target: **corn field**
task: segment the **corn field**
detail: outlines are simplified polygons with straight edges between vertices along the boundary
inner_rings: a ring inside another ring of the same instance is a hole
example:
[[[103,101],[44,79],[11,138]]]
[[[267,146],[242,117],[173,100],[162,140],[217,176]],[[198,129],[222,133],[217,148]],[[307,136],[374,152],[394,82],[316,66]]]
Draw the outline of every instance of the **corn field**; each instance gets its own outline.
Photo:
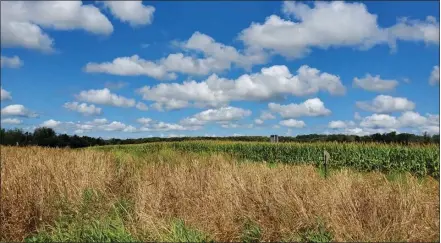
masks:
[[[348,143],[344,144],[327,142],[323,143],[289,143],[277,144],[258,142],[223,142],[192,141],[188,142],[175,142],[151,143],[135,145],[115,145],[94,148],[102,150],[116,150],[133,154],[141,155],[147,153],[153,153],[167,148],[179,151],[198,153],[217,154],[221,153],[233,156],[238,159],[259,162],[298,164],[311,164],[319,166],[323,163],[323,151],[328,151],[331,156],[330,164],[330,168],[337,168],[348,167],[360,171],[401,172],[409,172],[414,175],[419,176],[424,176],[428,175],[437,178],[439,177],[439,167],[440,153],[438,145],[415,145],[411,146],[378,144],[373,143],[363,144],[355,144]]]

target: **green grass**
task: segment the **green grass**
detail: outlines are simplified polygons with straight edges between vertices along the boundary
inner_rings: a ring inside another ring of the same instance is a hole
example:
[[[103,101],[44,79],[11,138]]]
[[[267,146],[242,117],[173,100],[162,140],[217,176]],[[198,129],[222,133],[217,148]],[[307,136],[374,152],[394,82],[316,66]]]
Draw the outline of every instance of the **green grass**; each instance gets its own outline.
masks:
[[[428,175],[438,179],[439,175],[439,162],[440,154],[439,147],[434,145],[420,146],[409,146],[393,144],[388,145],[384,144],[369,144],[333,143],[329,142],[319,143],[284,143],[276,144],[260,142],[210,142],[189,141],[183,142],[152,143],[132,145],[118,145],[98,147],[94,147],[93,149],[123,153],[135,154],[141,156],[158,152],[162,153],[162,156],[166,157],[167,153],[161,151],[168,150],[210,155],[211,154],[223,154],[231,156],[238,160],[274,163],[303,164],[312,164],[317,166],[323,163],[323,150],[328,151],[331,157],[329,164],[329,168],[340,168],[347,167],[361,171],[400,172],[409,172],[414,175],[419,176],[424,176]]]
[[[29,242],[132,242],[137,240],[129,234],[124,227],[122,220],[118,218],[107,217],[107,218],[86,219],[76,218],[71,220],[64,218],[57,220],[53,226],[47,226],[42,228],[35,234],[29,237],[24,241]]]
[[[172,222],[170,231],[165,234],[164,235],[162,240],[160,241],[167,242],[206,242],[210,241],[210,238],[204,233],[203,232],[189,226],[185,224],[183,220],[179,219],[176,219],[172,221]]]
[[[253,221],[249,220],[246,220],[242,234],[241,239],[242,242],[259,242],[262,234],[261,229],[257,223]]]
[[[314,242],[319,243],[326,242],[330,242],[334,239],[332,233],[327,230],[322,220],[318,219],[317,220],[317,224],[313,227],[305,228],[299,231],[292,234],[285,238],[284,242]]]
[[[51,225],[44,225],[38,229],[36,233],[31,235],[24,240],[27,242],[113,242],[132,242],[137,240],[125,229],[124,221],[129,213],[130,203],[126,200],[119,200],[117,204],[109,208],[103,207],[103,200],[99,192],[90,188],[83,191],[82,200],[77,211],[73,210],[74,205],[63,205],[63,214]]]

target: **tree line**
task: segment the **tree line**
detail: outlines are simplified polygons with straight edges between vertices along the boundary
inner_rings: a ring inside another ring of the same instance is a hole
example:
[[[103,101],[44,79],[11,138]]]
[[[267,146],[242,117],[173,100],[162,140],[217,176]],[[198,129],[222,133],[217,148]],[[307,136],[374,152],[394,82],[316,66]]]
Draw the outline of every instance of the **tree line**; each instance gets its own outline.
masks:
[[[219,137],[172,137],[168,138],[158,137],[127,139],[120,139],[114,138],[110,139],[96,138],[87,136],[83,136],[62,134],[58,134],[51,128],[42,127],[34,129],[34,132],[24,132],[19,129],[0,129],[0,145],[7,145],[29,146],[30,145],[52,147],[62,147],[79,148],[93,146],[128,144],[136,144],[154,142],[179,141],[205,140],[222,141],[256,141],[265,142],[269,141],[269,137],[265,136],[241,136]],[[428,144],[433,143],[440,144],[440,139],[439,135],[433,135],[431,136],[426,133],[422,135],[414,135],[416,134],[390,132],[382,134],[378,133],[370,135],[362,136],[339,134],[327,135],[319,134],[299,135],[294,137],[288,136],[279,136],[279,142],[344,142],[369,142],[411,144],[416,143]]]

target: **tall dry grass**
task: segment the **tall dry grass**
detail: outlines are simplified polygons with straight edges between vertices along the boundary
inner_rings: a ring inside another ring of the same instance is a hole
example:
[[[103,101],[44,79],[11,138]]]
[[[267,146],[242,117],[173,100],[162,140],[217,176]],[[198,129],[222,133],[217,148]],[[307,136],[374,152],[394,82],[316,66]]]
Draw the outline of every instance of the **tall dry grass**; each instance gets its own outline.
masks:
[[[182,219],[185,224],[206,234],[215,241],[241,241],[250,222],[258,229],[261,241],[299,240],[303,232],[318,232],[320,224],[331,234],[334,241],[439,241],[439,182],[429,177],[423,180],[407,175],[399,180],[389,181],[384,174],[376,173],[359,174],[348,170],[334,171],[332,175],[324,180],[313,166],[268,165],[263,163],[243,163],[221,156],[205,156],[166,151],[139,157],[121,153],[117,154],[103,153],[87,150],[45,149],[41,148],[2,148],[2,196],[1,229],[6,240],[22,240],[42,223],[51,223],[65,210],[54,201],[64,197],[73,208],[81,199],[82,192],[89,187],[103,194],[102,203],[107,205],[123,198],[134,204],[129,216],[125,219],[124,226],[139,240],[167,241],[173,219]]]
[[[81,204],[83,192],[87,189],[92,188],[104,192],[111,181],[115,165],[112,161],[111,155],[100,152],[34,147],[3,147],[1,149],[1,177],[2,181],[0,210],[2,239],[10,241],[21,241],[30,233],[36,230],[37,226],[43,223],[53,222],[59,215],[63,214],[64,206],[69,205],[71,210],[77,210],[75,206]]]

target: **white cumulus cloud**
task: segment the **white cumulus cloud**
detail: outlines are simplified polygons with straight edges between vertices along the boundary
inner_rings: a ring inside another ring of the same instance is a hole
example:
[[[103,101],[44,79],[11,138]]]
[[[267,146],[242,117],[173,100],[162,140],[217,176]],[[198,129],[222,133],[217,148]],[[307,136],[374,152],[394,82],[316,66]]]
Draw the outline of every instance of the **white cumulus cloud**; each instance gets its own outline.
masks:
[[[9,57],[5,56],[1,56],[0,59],[1,63],[1,67],[12,68],[18,68],[22,66],[23,66],[23,61],[17,56]]]
[[[151,123],[154,121],[150,118],[146,118],[142,117],[143,118],[138,118],[136,121],[141,124],[146,125]]]
[[[49,120],[47,120],[40,124],[40,127],[55,128],[62,124],[62,122],[51,119]]]
[[[142,75],[161,80],[172,80],[177,78],[177,73],[192,75],[206,75],[214,73],[219,73],[230,69],[234,66],[248,70],[255,64],[264,64],[267,60],[266,55],[261,52],[248,52],[242,53],[235,48],[215,41],[212,37],[196,31],[187,41],[180,42],[174,41],[175,45],[186,52],[190,52],[196,54],[202,54],[204,58],[198,58],[193,55],[186,55],[183,53],[172,53],[165,57],[158,60],[146,60],[141,58],[137,55],[133,55],[129,57],[117,57],[111,62],[104,62],[100,63],[90,62],[84,67],[84,71],[92,73],[105,73],[123,76],[137,76]]]
[[[273,112],[279,113],[283,118],[294,118],[306,116],[326,116],[331,114],[331,111],[325,107],[324,103],[318,98],[312,98],[314,99],[309,99],[302,103],[296,104],[282,105],[274,103],[269,103],[268,105],[269,109]]]
[[[440,84],[439,83],[440,77],[440,73],[439,66],[434,66],[429,79],[429,83],[432,85]]]
[[[363,78],[359,78],[355,77],[353,81],[353,85],[354,87],[358,87],[368,91],[378,92],[382,92],[394,90],[399,83],[395,80],[385,80],[381,79],[379,75],[373,76],[372,77],[369,73]]]
[[[251,111],[240,108],[234,107],[222,107],[218,109],[211,109],[203,111],[194,115],[194,119],[195,118],[201,121],[212,122],[229,121],[233,121],[242,119],[247,116],[251,115]]]
[[[286,120],[283,120],[279,122],[280,125],[293,128],[302,128],[306,126],[305,122],[300,120],[290,119]]]
[[[176,74],[168,72],[165,66],[158,64],[154,62],[145,60],[141,58],[137,55],[134,55],[130,57],[121,57],[115,58],[112,62],[96,63],[91,62],[87,63],[84,69],[85,72],[94,73],[106,73],[114,75],[127,76],[138,76],[142,75],[152,77],[158,79],[176,79]]]
[[[263,120],[258,118],[259,119],[255,119],[254,122],[254,123],[258,125],[261,125],[265,122]]]
[[[140,110],[142,111],[146,111],[148,110],[148,106],[142,102],[137,102],[136,106],[135,107]]]
[[[276,119],[276,117],[274,115],[267,111],[261,111],[261,114],[259,118],[262,120],[269,120]]]
[[[210,76],[204,81],[200,82],[192,81],[186,81],[182,83],[162,83],[152,87],[146,85],[136,91],[142,95],[144,100],[156,101],[158,107],[173,107],[173,104],[184,104],[179,107],[193,106],[200,107],[217,107],[228,104],[231,101],[263,101],[278,98],[287,95],[304,96],[314,94],[320,91],[324,91],[334,95],[341,95],[345,93],[345,89],[339,77],[328,73],[322,73],[317,69],[304,65],[299,68],[296,75],[291,74],[286,66],[274,66],[267,68],[262,68],[260,72],[249,75],[245,74],[234,80],[221,78],[214,74]]]
[[[22,123],[22,120],[20,120],[16,118],[5,118],[7,119],[2,119],[1,122],[1,124],[8,124],[17,125]]]
[[[2,47],[21,47],[46,51],[53,51],[54,41],[48,34],[43,32],[42,28],[48,28],[56,30],[67,30],[82,29],[88,32],[101,35],[107,35],[113,32],[113,26],[106,16],[101,13],[99,9],[90,4],[85,5],[80,1],[1,1],[1,41]]]
[[[123,22],[127,22],[134,27],[142,25],[147,25],[152,23],[155,10],[154,6],[144,5],[143,6],[142,1],[103,1],[103,3],[106,7],[110,9],[111,13],[117,18]]]
[[[340,129],[345,128],[349,125],[346,122],[339,120],[335,121],[333,121],[329,122],[328,127],[332,129]]]
[[[430,114],[426,114],[426,116],[420,115],[419,113],[412,111],[403,112],[399,117],[397,117],[385,114],[374,114],[370,116],[366,117],[360,122],[360,126],[364,128],[387,128],[391,129],[408,128],[416,128],[423,132],[427,131],[433,134],[439,133],[439,115]]]
[[[119,107],[134,107],[136,103],[134,99],[131,99],[120,96],[110,92],[110,90],[106,88],[99,90],[93,90],[93,89],[86,91],[82,91],[77,95],[75,96],[78,100],[97,104],[114,106]]]
[[[20,104],[12,104],[14,105],[9,105],[1,109],[1,116],[10,116],[29,117],[37,117],[38,115],[34,112],[31,111],[22,105]]]
[[[293,19],[283,19],[279,16],[275,15],[268,16],[262,24],[254,22],[239,34],[239,38],[249,49],[263,49],[290,58],[297,58],[305,56],[315,48],[325,49],[333,47],[353,47],[363,50],[368,49],[375,45],[382,44],[387,44],[395,49],[397,40],[414,41],[422,41],[428,44],[439,44],[439,23],[432,17],[428,16],[425,21],[406,19],[402,18],[395,25],[387,27],[381,27],[377,20],[377,15],[370,13],[364,3],[335,1],[326,2],[318,1],[312,7],[302,2],[285,1],[283,5],[283,13]]]
[[[12,98],[11,94],[9,94],[11,93],[7,91],[2,88],[0,88],[0,100],[2,101],[7,100],[11,100]]]
[[[246,110],[241,108],[234,107],[228,106],[230,107],[223,107],[216,109],[209,109],[198,113],[190,117],[186,117],[179,122],[179,124],[190,127],[199,128],[204,125],[208,123],[215,122],[220,124],[224,128],[236,128],[243,125],[241,125],[234,123],[246,117],[250,116],[252,112],[250,110]],[[250,128],[250,125],[245,126]]]
[[[101,114],[101,111],[102,109],[92,104],[90,105],[85,104],[87,103],[72,102],[68,102],[64,104],[64,107],[69,110],[78,112],[86,116],[91,115],[97,115]]]
[[[379,95],[371,101],[362,101],[356,102],[356,106],[360,109],[377,113],[389,113],[403,111],[407,111],[415,109],[415,103],[403,97],[394,97],[386,95]]]

